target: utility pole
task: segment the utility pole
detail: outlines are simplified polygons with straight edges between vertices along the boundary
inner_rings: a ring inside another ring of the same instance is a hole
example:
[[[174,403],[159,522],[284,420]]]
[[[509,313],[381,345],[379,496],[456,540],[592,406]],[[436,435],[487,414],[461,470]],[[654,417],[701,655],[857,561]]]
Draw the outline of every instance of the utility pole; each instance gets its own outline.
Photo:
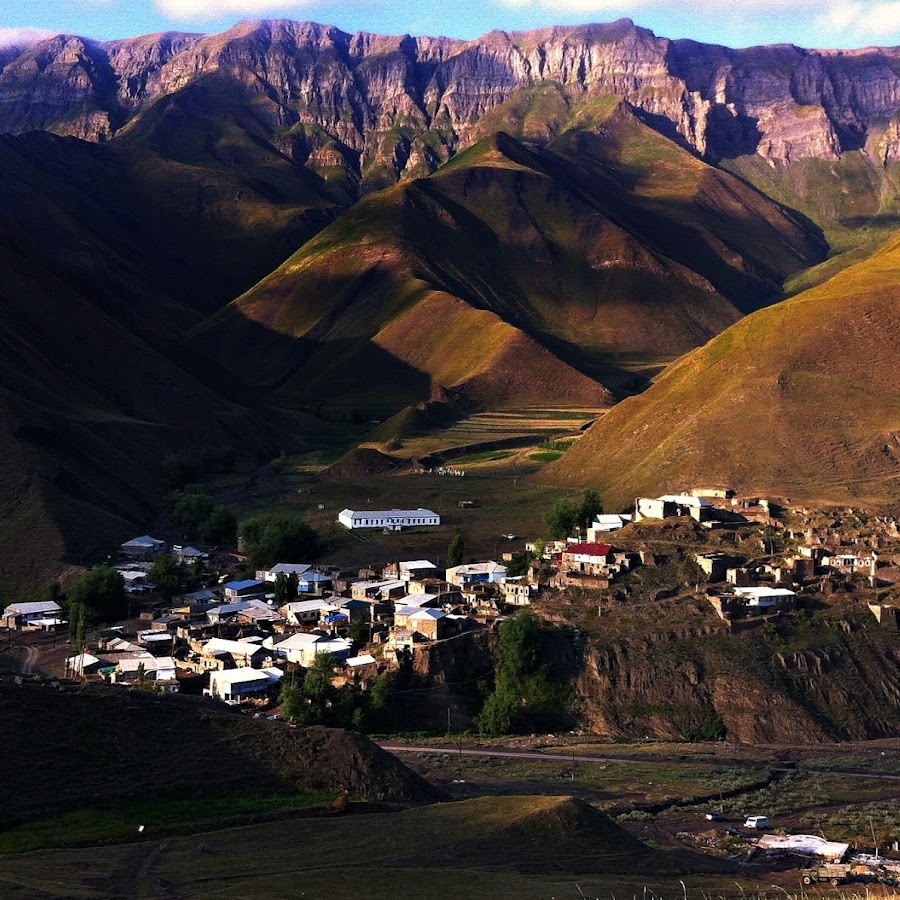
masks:
[[[576,759],[575,750],[573,746],[572,751],[572,764],[571,779],[574,783],[576,776]]]
[[[448,704],[447,711],[447,737],[449,741],[451,732],[451,708]]]

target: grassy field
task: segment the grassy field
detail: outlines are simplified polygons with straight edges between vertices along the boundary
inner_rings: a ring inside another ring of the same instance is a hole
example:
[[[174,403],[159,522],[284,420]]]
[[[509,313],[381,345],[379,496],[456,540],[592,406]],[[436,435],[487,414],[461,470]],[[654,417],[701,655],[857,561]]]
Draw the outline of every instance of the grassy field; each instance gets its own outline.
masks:
[[[382,475],[339,481],[318,480],[299,472],[285,477],[286,487],[248,501],[239,512],[248,513],[261,510],[299,512],[323,535],[327,545],[324,561],[342,565],[362,565],[399,559],[428,558],[437,563],[445,558],[449,542],[455,534],[462,533],[466,542],[466,557],[497,557],[506,550],[521,549],[521,542],[508,541],[504,536],[510,532],[528,537],[546,534],[544,516],[561,492],[557,489],[531,484],[520,478],[506,474],[488,472],[483,475],[472,474],[462,477],[416,474]],[[351,533],[336,523],[338,513],[344,508],[420,508],[432,508],[442,516],[442,525],[432,528],[413,528],[394,534],[384,534],[375,529]],[[473,500],[478,506],[468,509],[460,508],[459,502]]]
[[[432,900],[490,897],[506,900],[609,896],[611,891],[641,894],[645,888],[665,897],[736,896],[758,885],[730,874],[678,874],[704,867],[699,857],[659,852],[644,847],[599,813],[572,799],[553,797],[493,797],[427,807],[394,814],[357,815],[321,820],[293,819],[271,825],[252,826],[126,846],[0,857],[0,888],[5,898],[152,898],[160,891],[181,898],[251,897],[262,900],[301,895],[312,900],[383,900],[407,891]]]
[[[297,794],[284,796],[258,797],[244,796],[226,797],[212,796],[205,800],[127,801],[104,808],[82,809],[58,816],[27,823],[6,831],[0,831],[0,854],[17,853],[40,849],[132,840],[137,838],[139,826],[143,826],[147,835],[156,835],[185,826],[222,828],[246,823],[254,817],[266,817],[326,805],[334,800],[334,794]]]

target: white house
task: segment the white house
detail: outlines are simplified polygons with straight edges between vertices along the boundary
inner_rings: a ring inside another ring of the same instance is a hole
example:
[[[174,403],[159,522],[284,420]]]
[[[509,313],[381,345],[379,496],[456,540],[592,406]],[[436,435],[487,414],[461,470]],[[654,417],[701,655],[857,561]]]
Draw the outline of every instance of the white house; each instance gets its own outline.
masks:
[[[259,670],[246,668],[215,671],[210,674],[210,686],[203,691],[205,695],[233,704],[267,695],[271,690],[275,689],[283,676],[283,671],[275,667]]]
[[[433,526],[440,526],[440,516],[432,510],[419,508],[412,510],[395,509],[389,510],[355,510],[345,509],[339,513],[338,522],[349,529],[370,528],[383,528],[394,531],[399,530],[404,527]]]
[[[671,517],[688,516],[699,522],[705,521],[712,515],[713,506],[708,500],[687,494],[666,495],[656,498],[637,498],[635,504],[634,521],[640,521],[646,518],[653,519],[663,519]]]
[[[363,666],[372,665],[378,663],[374,656],[367,654],[346,659],[345,663],[349,668],[354,669]]]
[[[588,542],[597,542],[597,535],[618,530],[631,522],[633,517],[629,514],[597,514],[588,529],[586,537]]]
[[[748,606],[766,608],[780,607],[792,603],[796,597],[796,592],[785,588],[776,588],[765,586],[756,586],[754,587],[734,587],[734,594],[745,599]]]
[[[351,643],[343,639],[330,639],[327,635],[308,633],[293,634],[292,636],[274,645],[275,653],[291,662],[307,667],[313,664],[317,655],[321,653],[330,653],[339,659],[347,659],[350,654]]]
[[[300,625],[318,622],[323,616],[337,611],[337,607],[323,599],[302,601],[294,601],[286,604],[280,608],[280,612],[284,615],[290,625]]]
[[[492,561],[483,563],[466,564],[446,569],[446,582],[462,587],[479,583],[503,583],[507,575],[507,567]]]
[[[437,574],[438,570],[436,565],[427,560],[415,560],[411,561],[401,561],[398,565],[398,576],[400,580],[407,582],[415,578],[429,577]]]
[[[10,629],[36,628],[41,627],[39,623],[44,620],[53,620],[58,621],[61,608],[55,601],[38,601],[34,602],[24,602],[11,604],[4,609],[1,624]]]
[[[313,568],[310,564],[301,564],[279,563],[270,569],[257,570],[255,573],[257,581],[275,582],[279,574],[283,574],[287,576],[296,575],[298,579]]]
[[[225,656],[230,655],[236,667],[260,667],[264,665],[267,657],[271,656],[271,652],[259,644],[243,641],[238,641],[219,638],[213,638],[204,644],[201,652],[204,668],[216,668]]]

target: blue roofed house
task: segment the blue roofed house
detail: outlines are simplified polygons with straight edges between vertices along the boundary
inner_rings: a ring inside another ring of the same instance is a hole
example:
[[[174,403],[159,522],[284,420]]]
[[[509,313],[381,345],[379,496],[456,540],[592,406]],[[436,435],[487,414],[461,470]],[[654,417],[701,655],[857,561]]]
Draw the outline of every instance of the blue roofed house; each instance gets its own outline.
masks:
[[[502,584],[507,576],[507,567],[492,561],[481,563],[465,564],[446,569],[446,579],[448,583],[461,587],[483,583],[495,583]]]
[[[158,554],[166,552],[166,543],[146,534],[132,539],[120,545],[120,554],[128,559],[148,561]]]
[[[238,598],[247,598],[253,596],[263,596],[268,588],[267,582],[253,579],[248,580],[234,581],[225,583],[223,587],[225,598],[229,600],[235,600]]]

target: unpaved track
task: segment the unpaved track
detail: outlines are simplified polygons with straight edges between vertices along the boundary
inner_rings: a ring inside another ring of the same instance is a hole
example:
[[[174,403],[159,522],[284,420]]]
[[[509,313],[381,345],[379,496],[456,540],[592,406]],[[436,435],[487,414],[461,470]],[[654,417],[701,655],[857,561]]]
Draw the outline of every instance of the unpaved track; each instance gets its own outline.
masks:
[[[537,751],[523,751],[467,748],[452,744],[436,745],[419,745],[380,743],[381,748],[396,755],[406,752],[444,754],[497,758],[531,760],[558,763],[569,761],[588,763],[645,765],[649,762],[664,762],[668,764],[696,764],[697,760],[676,758],[651,760],[640,758],[609,757],[577,754],[555,753],[548,753]],[[795,772],[804,775],[839,775],[848,777],[900,782],[900,775],[884,774],[836,769],[810,769],[803,767],[765,766],[775,773]],[[757,762],[754,766],[765,765]]]

